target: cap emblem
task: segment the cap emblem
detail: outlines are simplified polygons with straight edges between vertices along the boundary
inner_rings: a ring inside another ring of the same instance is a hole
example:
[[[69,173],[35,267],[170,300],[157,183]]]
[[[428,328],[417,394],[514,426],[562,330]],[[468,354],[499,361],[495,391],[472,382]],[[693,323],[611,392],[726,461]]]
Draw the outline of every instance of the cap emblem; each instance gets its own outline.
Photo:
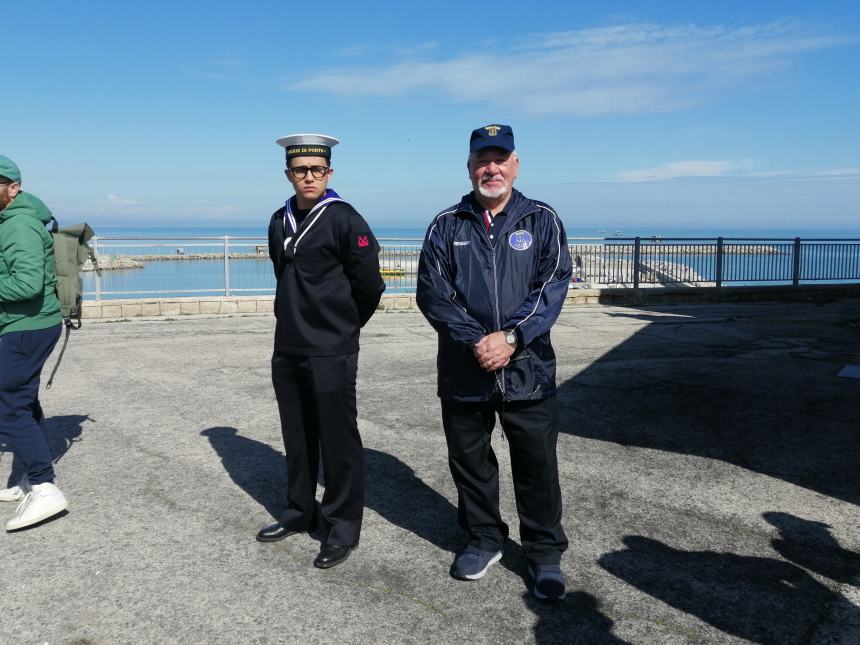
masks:
[[[484,128],[487,132],[489,136],[497,136],[498,132],[501,130],[501,126],[495,125],[491,125]]]

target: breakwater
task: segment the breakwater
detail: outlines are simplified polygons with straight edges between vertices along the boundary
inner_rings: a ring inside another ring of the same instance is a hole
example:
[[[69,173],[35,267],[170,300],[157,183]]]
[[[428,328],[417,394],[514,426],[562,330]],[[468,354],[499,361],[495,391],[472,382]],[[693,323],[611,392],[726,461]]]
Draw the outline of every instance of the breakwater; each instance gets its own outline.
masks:
[[[120,255],[116,254],[106,255],[99,255],[97,259],[100,270],[117,270],[143,268],[147,262],[224,260],[224,253],[218,253],[165,254],[139,255]],[[264,253],[228,253],[228,260],[269,260],[268,251]],[[91,261],[87,260],[80,270],[85,271],[93,271],[94,268]]]
[[[186,253],[178,249],[176,253],[122,255],[118,254],[100,255],[98,261],[100,270],[119,270],[143,268],[148,262],[182,262],[224,260],[224,252]],[[665,255],[717,255],[717,246],[709,244],[672,244],[652,243],[641,246],[641,252],[644,256]],[[384,270],[394,270],[410,273],[415,273],[420,252],[419,248],[390,250],[383,247],[380,252],[380,264]],[[770,256],[785,255],[790,251],[772,246],[727,243],[723,246],[722,255]],[[611,245],[574,245],[571,251],[581,259],[584,255],[595,258],[617,254],[628,246]],[[232,252],[227,254],[228,260],[268,260],[268,249],[261,246],[254,252]],[[82,271],[93,271],[93,265],[88,260],[82,267]]]

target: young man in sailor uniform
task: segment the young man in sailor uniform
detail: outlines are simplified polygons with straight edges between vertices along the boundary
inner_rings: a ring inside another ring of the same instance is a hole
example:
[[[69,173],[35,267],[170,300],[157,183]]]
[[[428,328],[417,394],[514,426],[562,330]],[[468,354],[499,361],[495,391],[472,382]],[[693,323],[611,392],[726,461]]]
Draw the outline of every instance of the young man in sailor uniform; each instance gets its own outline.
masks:
[[[360,330],[374,313],[385,287],[379,269],[377,240],[360,214],[327,186],[334,169],[330,167],[331,149],[339,140],[324,135],[300,134],[280,138],[277,143],[286,149],[286,175],[296,193],[271,218],[268,231],[270,256],[277,280],[275,304],[276,325],[272,363],[272,378],[278,405],[287,458],[288,506],[277,523],[259,530],[257,541],[277,541],[297,533],[320,531],[323,545],[313,565],[325,569],[343,562],[358,543],[364,504],[363,451],[357,425],[356,382]],[[324,464],[325,488],[321,504],[315,501],[320,455]]]

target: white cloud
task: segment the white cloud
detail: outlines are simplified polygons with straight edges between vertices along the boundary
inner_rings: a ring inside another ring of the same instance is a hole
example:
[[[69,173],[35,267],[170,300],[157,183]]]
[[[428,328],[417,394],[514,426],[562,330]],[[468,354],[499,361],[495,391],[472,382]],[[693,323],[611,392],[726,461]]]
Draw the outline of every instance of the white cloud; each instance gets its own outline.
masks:
[[[109,204],[113,206],[122,205],[133,205],[137,203],[134,201],[122,198],[114,193],[109,192],[106,196],[106,200]]]
[[[844,168],[837,168],[812,171],[785,170],[767,171],[754,173],[750,176],[762,178],[772,178],[801,181],[814,181],[848,179],[860,179],[860,167],[848,167]]]
[[[622,182],[636,182],[662,180],[686,177],[714,177],[723,176],[730,172],[749,167],[752,163],[748,161],[743,162],[704,160],[686,160],[667,163],[649,168],[623,171],[618,174],[618,180]]]
[[[534,34],[510,43],[484,43],[484,48],[445,59],[429,60],[416,57],[387,65],[372,65],[364,68],[344,67],[321,71],[287,85],[284,89],[295,92],[318,92],[337,95],[385,97],[435,91],[457,102],[491,102],[496,106],[531,115],[594,115],[674,111],[700,103],[714,90],[730,83],[788,67],[802,53],[845,45],[852,41],[837,35],[817,32],[791,21],[736,28],[658,25],[647,23],[634,23],[564,32]]]
[[[732,176],[737,178],[786,180],[791,181],[818,181],[860,178],[860,167],[850,167],[802,171],[798,170],[776,170],[756,171],[752,170],[757,164],[753,159],[744,160],[687,160],[670,162],[647,168],[626,170],[617,173],[614,179],[619,182],[626,183],[657,181],[693,177],[719,177]]]
[[[854,168],[840,168],[813,172],[812,177],[823,178],[860,178],[860,167]]]
[[[383,57],[390,58],[395,56],[406,57],[423,54],[438,49],[441,45],[440,41],[424,41],[426,42],[403,43],[357,42],[351,44],[336,51],[335,55],[346,58],[377,57]]]
[[[125,199],[113,193],[108,193],[104,201],[78,200],[52,200],[57,212],[61,211],[71,218],[80,218],[89,222],[119,224],[131,223],[136,224],[160,224],[169,225],[195,223],[199,225],[232,224],[243,219],[259,225],[260,212],[265,212],[268,207],[257,204],[226,204],[176,201],[170,203],[138,202]]]

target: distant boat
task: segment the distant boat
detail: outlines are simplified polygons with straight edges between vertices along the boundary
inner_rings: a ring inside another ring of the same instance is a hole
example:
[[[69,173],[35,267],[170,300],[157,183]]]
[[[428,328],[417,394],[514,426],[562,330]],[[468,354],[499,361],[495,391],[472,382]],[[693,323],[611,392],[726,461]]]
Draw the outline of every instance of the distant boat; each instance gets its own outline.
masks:
[[[616,230],[614,234],[616,237],[620,237],[623,236],[623,231],[619,230]]]
[[[607,233],[607,229],[605,227],[601,227],[596,231],[600,234],[605,234]]]

